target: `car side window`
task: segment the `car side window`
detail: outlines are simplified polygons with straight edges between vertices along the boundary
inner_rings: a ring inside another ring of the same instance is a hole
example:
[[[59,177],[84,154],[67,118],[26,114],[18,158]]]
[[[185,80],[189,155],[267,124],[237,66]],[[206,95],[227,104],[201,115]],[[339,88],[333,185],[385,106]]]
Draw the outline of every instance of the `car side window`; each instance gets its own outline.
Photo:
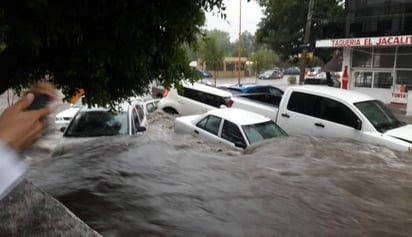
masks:
[[[268,93],[268,89],[266,88],[253,88],[249,90],[249,93]]]
[[[240,142],[243,144],[246,144],[244,139],[239,128],[233,123],[226,120],[225,120],[223,124],[221,137],[224,139],[229,141],[233,143]]]
[[[226,105],[225,99],[219,96],[195,90],[188,88],[184,88],[182,94],[180,95],[190,99],[218,108],[222,105]]]
[[[138,104],[140,105],[136,105],[136,107],[134,108],[136,108],[139,119],[138,119],[139,121],[139,125],[137,126],[140,126],[140,122],[143,121],[145,113],[144,112],[142,105]]]
[[[198,100],[198,95],[195,90],[193,90],[189,88],[183,87],[181,92],[179,91],[178,90],[178,94],[184,97],[186,97],[190,99],[197,100]]]
[[[319,105],[321,97],[316,95],[308,94],[300,92],[292,92],[287,107],[288,110],[300,113],[311,116],[318,117],[319,115]]]
[[[135,108],[132,111],[132,132],[134,135],[137,131],[137,127],[140,126],[140,120],[139,120],[137,112]]]
[[[209,115],[197,123],[196,126],[205,130],[217,136],[218,134],[219,129],[221,121],[221,118],[211,115]]]
[[[146,104],[146,108],[149,113],[153,112],[157,109],[155,105],[153,104],[155,103],[150,103],[152,102]]]
[[[269,93],[272,95],[281,96],[283,95],[283,91],[275,88],[269,88]]]
[[[351,127],[356,128],[357,125],[358,117],[354,114],[355,113],[351,110],[346,106],[340,102],[327,98],[322,98],[320,113],[319,117],[326,120],[344,125]]]

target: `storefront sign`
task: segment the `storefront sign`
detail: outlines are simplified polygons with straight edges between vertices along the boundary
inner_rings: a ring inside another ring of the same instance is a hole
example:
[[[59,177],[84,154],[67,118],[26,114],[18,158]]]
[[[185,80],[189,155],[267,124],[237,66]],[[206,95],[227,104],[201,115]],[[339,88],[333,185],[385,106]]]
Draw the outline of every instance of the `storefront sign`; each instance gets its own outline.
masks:
[[[358,38],[336,39],[330,39],[320,40],[316,41],[316,48],[337,48],[352,47],[356,47],[389,46],[395,46],[408,45],[412,46],[412,35],[406,35],[402,36],[394,36],[374,37]]]
[[[395,85],[395,86],[392,92],[391,104],[401,104],[406,105],[408,101],[408,94],[405,90],[405,85]]]

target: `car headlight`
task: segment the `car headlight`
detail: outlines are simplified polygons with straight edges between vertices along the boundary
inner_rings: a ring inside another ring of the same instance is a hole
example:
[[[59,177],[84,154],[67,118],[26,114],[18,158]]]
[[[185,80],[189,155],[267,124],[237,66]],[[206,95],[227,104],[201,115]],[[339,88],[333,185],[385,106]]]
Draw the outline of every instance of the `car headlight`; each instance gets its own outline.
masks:
[[[63,120],[63,117],[56,117],[56,121],[60,121]]]

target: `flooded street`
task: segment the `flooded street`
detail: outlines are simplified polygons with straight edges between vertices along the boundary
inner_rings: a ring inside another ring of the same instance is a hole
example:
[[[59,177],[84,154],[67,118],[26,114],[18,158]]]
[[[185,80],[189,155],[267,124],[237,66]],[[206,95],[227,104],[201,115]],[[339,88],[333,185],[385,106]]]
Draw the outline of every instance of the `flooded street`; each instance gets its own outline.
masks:
[[[234,150],[221,145],[203,141],[189,135],[175,134],[173,130],[174,117],[162,112],[149,113],[149,125],[145,134],[129,137],[103,137],[92,139],[84,139],[68,144],[62,149],[55,150],[62,136],[58,126],[53,123],[48,133],[26,154],[30,168],[26,176],[33,184],[59,200],[90,226],[104,236],[409,236],[412,231],[412,155],[396,152],[386,148],[344,140],[309,137],[298,137],[276,138],[244,150]],[[67,104],[54,104],[55,113],[67,108]]]
[[[159,112],[150,115],[148,128],[145,134],[132,137],[104,137],[72,144],[59,156],[46,159],[29,159],[31,168],[27,176],[35,185],[58,199],[89,225],[104,236],[318,236],[409,236],[412,231],[412,166],[410,155],[397,153],[386,148],[340,140],[329,140],[311,137],[276,138],[244,151],[230,149],[196,139],[188,135],[173,134],[173,117]],[[44,144],[56,143],[59,133],[57,129],[45,137]],[[38,155],[47,150],[46,146],[32,154]]]

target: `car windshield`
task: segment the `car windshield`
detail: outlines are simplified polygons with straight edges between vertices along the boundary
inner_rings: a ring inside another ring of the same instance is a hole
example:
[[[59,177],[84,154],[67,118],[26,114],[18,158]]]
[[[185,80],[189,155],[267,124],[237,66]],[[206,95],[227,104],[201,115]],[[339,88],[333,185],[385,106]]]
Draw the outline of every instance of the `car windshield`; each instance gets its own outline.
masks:
[[[252,144],[260,142],[266,139],[275,138],[273,137],[287,136],[287,134],[278,126],[272,121],[266,121],[268,122],[258,123],[260,124],[243,125],[242,128],[250,144]]]
[[[262,74],[265,75],[273,75],[271,74],[275,71],[273,70],[268,70],[270,71],[266,71]]]
[[[78,113],[75,117],[72,122],[69,126],[64,136],[69,137],[94,137],[101,136],[124,135],[128,135],[128,117],[126,112],[117,113],[106,111],[84,111]]]
[[[375,128],[377,130],[382,133],[388,130],[400,127],[406,124],[400,121],[392,111],[380,101],[376,100],[367,101],[363,102],[355,103],[355,105],[366,117],[372,124]]]

